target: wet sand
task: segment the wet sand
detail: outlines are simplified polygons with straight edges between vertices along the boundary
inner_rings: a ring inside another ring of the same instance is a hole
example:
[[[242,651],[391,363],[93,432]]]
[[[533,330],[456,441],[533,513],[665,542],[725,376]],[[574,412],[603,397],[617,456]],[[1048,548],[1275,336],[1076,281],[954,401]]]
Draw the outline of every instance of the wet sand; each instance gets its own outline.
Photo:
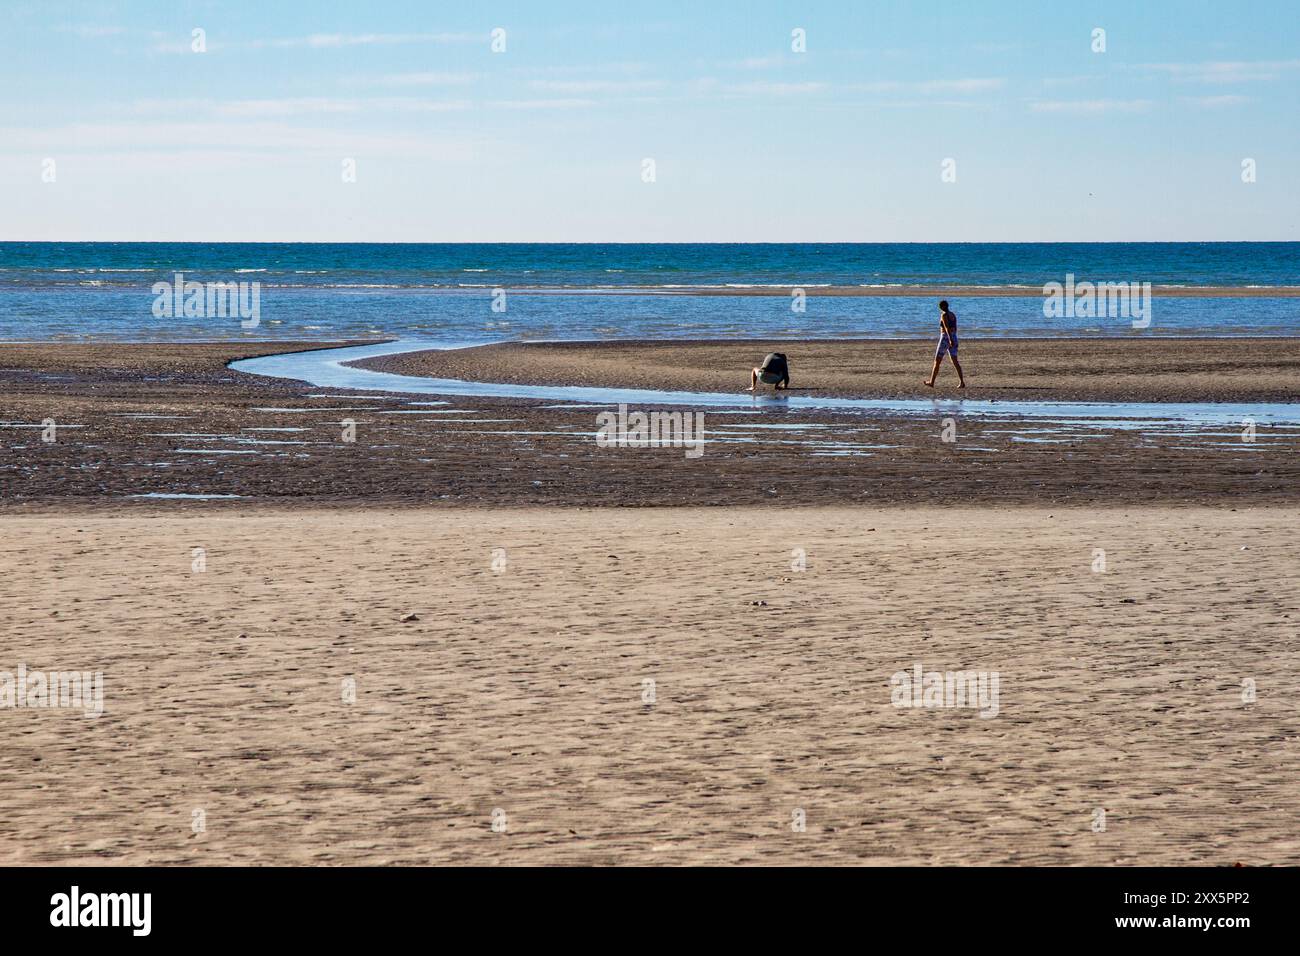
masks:
[[[784,351],[790,358],[792,395],[882,398],[926,398],[958,395],[956,374],[945,359],[935,390],[924,387],[935,351],[935,340],[874,340],[800,341],[766,339],[747,341],[512,343],[441,352],[429,351],[364,360],[357,365],[396,373],[497,382],[740,392],[748,387],[750,370],[770,351]],[[1038,339],[985,339],[961,338],[960,356],[970,387],[965,397],[1039,401],[1225,402],[1300,401],[1300,339],[1158,339],[1154,338],[1046,340]]]
[[[284,344],[0,346],[0,509],[8,511],[157,507],[137,494],[238,495],[240,499],[171,503],[176,508],[448,505],[681,506],[1004,503],[1097,505],[1137,501],[1183,504],[1300,503],[1300,434],[1295,429],[1259,429],[1258,442],[1247,445],[1237,421],[1202,429],[1068,428],[961,417],[954,442],[941,441],[947,409],[936,408],[933,418],[831,414],[817,411],[708,410],[706,453],[686,459],[680,448],[600,449],[594,442],[596,409],[522,400],[344,393],[241,373],[225,368],[226,361],[286,349]],[[540,378],[538,369],[483,366],[519,351],[580,362],[584,381],[607,381],[601,362],[590,354],[603,348],[511,346],[405,360],[412,370]],[[1233,343],[1215,361],[1210,344],[1188,346],[1236,398],[1276,397],[1275,385],[1248,387],[1243,348],[1273,364],[1264,382],[1286,381],[1290,353],[1280,346]],[[628,369],[624,384],[715,384],[725,362],[762,352],[764,345],[683,346],[676,368]],[[829,373],[813,372],[813,352],[791,350],[797,384],[816,374],[827,374],[827,392],[855,390]],[[683,356],[716,352],[714,365],[689,371]],[[985,376],[982,343],[971,351],[971,374],[975,383]],[[54,443],[41,442],[41,422],[58,424]],[[915,345],[891,343],[900,361]],[[356,441],[345,441],[345,422],[353,422]],[[1115,353],[1124,343],[1099,343]]]
[[[1297,509],[1157,508],[1139,502],[1111,508],[526,509],[276,510],[208,515],[149,512],[3,517],[3,612],[9,625],[0,668],[103,670],[104,714],[94,720],[61,708],[0,710],[7,744],[0,751],[0,863],[381,864],[1300,864],[1300,726],[1291,692],[1300,678]],[[921,663],[924,669],[998,672],[997,716],[966,709],[893,707],[891,676]],[[206,549],[206,571],[192,572],[195,547]],[[806,571],[792,571],[792,548],[806,552]],[[1256,702],[1242,701],[1245,680],[1256,682]],[[1094,573],[1097,548],[1106,551],[1106,572]]]

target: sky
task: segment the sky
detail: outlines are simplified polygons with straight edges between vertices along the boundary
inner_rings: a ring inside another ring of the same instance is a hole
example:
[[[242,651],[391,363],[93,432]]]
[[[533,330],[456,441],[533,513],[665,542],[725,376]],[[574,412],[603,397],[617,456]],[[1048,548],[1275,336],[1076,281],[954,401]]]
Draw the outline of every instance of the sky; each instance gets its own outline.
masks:
[[[374,241],[739,242],[1300,240],[1300,18],[1293,0],[1253,2],[906,2],[902,0],[567,2],[249,2],[0,0],[0,241]]]

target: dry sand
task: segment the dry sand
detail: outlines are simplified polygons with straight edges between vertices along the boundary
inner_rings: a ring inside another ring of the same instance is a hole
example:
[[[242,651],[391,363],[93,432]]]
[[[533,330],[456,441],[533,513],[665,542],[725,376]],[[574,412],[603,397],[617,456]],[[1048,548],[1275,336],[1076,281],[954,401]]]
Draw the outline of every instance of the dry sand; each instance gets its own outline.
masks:
[[[0,668],[103,670],[107,710],[96,720],[66,710],[0,709],[0,863],[459,863],[1300,864],[1300,722],[1293,703],[1300,669],[1297,509],[1143,508],[1105,509],[464,509],[0,516],[5,635]],[[999,715],[988,720],[969,709],[899,710],[891,705],[890,675],[914,666],[999,672]],[[791,570],[791,548],[806,549],[807,571]],[[206,548],[206,572],[191,573],[194,547]],[[1243,680],[1257,682],[1258,702],[1242,703]],[[356,703],[341,700],[345,680],[355,679]],[[1092,572],[1097,548],[1106,550],[1106,573]],[[489,566],[498,547],[509,562],[499,574]],[[806,813],[806,833],[791,830],[795,810]],[[193,833],[194,810],[205,811],[205,833]],[[505,811],[505,833],[491,829],[495,809]],[[1106,831],[1093,832],[1096,809],[1106,809]]]

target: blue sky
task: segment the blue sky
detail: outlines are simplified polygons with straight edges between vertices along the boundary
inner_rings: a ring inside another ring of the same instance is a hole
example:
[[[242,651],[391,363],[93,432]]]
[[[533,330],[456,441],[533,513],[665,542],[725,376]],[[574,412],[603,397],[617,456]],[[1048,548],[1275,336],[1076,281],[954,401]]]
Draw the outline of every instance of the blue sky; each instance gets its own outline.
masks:
[[[368,2],[5,2],[0,8],[0,240],[569,241],[805,241],[1300,240],[1300,21],[1293,0],[1232,5],[1218,2],[676,2],[506,3]],[[505,52],[492,52],[491,30],[505,29]],[[794,29],[806,30],[806,52],[791,51]],[[1242,183],[1244,159],[1255,160],[1256,182]],[[1093,29],[1105,29],[1105,52],[1093,52]],[[205,31],[206,52],[191,50],[194,29]],[[945,159],[955,161],[955,182],[942,181]],[[654,159],[654,182],[643,179],[643,160]],[[342,181],[348,159],[355,161],[355,182]]]

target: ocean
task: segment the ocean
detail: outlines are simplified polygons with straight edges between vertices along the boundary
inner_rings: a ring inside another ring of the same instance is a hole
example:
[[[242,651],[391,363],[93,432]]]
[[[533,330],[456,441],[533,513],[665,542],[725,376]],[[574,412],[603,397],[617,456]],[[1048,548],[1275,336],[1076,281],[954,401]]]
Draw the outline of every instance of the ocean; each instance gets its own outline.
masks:
[[[928,337],[934,334],[937,298],[949,297],[965,335],[998,337],[1300,335],[1300,298],[1267,296],[1269,286],[1300,286],[1300,243],[594,244],[24,243],[0,243],[0,339],[14,341],[161,341],[414,338],[451,344],[530,339],[801,337]],[[1125,316],[1045,315],[1042,287],[1074,280],[1182,287],[1179,297],[1155,295],[1148,325]],[[157,283],[173,283],[178,272],[187,282],[256,284],[258,321],[251,325],[236,317],[158,308]],[[1239,295],[1195,296],[1199,287],[1233,287]],[[862,296],[818,296],[827,287],[853,288]],[[792,307],[794,287],[806,291],[802,312]],[[885,295],[897,287],[917,288],[916,295]],[[947,291],[980,286],[978,298]]]

